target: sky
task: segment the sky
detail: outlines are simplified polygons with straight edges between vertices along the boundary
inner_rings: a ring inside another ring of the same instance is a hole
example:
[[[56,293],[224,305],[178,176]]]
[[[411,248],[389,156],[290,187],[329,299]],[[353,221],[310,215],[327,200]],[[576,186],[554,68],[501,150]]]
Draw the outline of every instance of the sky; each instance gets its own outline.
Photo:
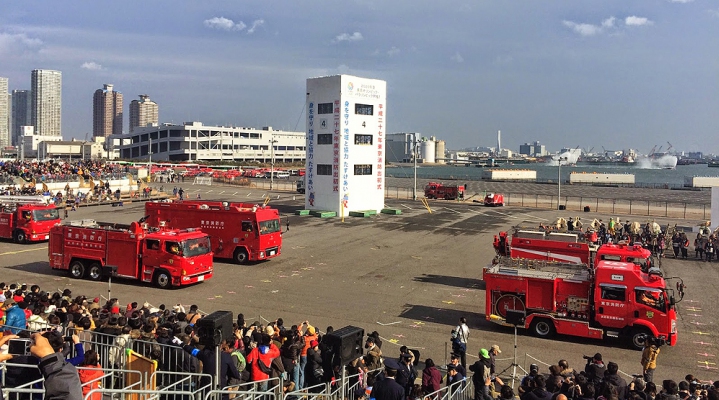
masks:
[[[207,125],[228,125],[305,131],[305,79],[318,76],[347,74],[387,81],[386,132],[415,132],[445,140],[449,149],[496,145],[497,130],[502,130],[502,147],[517,151],[521,143],[538,140],[554,152],[562,147],[611,150],[633,148],[646,153],[654,146],[686,151],[719,152],[719,0],[607,0],[599,1],[475,0],[471,1],[379,0],[310,1],[236,0],[194,1],[179,0],[125,1],[0,1],[0,76],[9,78],[9,89],[29,89],[32,69],[53,69],[63,71],[63,137],[80,139],[92,134],[92,95],[107,82],[124,94],[125,112],[124,128],[127,132],[129,102],[144,93],[159,104],[160,122],[200,121]]]

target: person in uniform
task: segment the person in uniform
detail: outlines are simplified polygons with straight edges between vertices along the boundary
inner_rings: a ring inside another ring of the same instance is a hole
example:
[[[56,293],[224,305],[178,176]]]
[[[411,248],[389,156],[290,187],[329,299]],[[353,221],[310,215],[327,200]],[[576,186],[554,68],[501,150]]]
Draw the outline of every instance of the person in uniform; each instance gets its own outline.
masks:
[[[369,397],[377,400],[405,400],[405,389],[394,380],[400,367],[399,363],[394,359],[385,359],[384,364],[385,368],[384,379],[376,381]]]

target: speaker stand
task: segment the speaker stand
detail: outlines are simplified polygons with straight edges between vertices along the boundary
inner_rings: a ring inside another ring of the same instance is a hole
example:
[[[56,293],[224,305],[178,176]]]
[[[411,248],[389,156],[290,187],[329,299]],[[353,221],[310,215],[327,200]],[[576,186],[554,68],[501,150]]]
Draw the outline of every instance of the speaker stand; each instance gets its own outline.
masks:
[[[512,370],[512,387],[514,387],[517,376],[517,367],[526,375],[527,371],[521,366],[517,364],[517,326],[515,323],[514,328],[514,349],[513,360],[512,364],[500,372],[498,376],[503,374],[511,368]]]

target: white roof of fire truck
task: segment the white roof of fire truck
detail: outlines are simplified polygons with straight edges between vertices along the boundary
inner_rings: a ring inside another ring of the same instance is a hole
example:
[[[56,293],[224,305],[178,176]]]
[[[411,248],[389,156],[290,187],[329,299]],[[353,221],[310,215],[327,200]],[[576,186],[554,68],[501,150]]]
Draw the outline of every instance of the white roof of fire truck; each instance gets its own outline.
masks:
[[[528,278],[549,279],[559,279],[576,281],[580,282],[589,281],[591,278],[590,269],[584,264],[580,264],[566,263],[542,260],[501,257],[498,259],[498,263],[493,265],[486,270],[485,274],[490,274]]]

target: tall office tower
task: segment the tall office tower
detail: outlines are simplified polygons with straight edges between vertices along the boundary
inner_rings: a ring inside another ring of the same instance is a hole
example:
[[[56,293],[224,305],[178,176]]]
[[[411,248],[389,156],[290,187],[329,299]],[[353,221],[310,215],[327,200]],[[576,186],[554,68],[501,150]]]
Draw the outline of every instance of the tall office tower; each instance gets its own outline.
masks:
[[[61,136],[61,116],[62,104],[61,100],[62,84],[62,75],[60,71],[48,70],[33,70],[31,74],[31,87],[32,93],[31,97],[32,101],[31,106],[31,123],[34,127],[34,131],[36,135],[50,136]]]
[[[9,113],[8,82],[8,78],[0,77],[0,147],[5,147],[10,145],[11,143],[9,132]]]
[[[150,124],[158,124],[158,105],[150,99],[148,95],[143,94],[139,96],[141,100],[133,100],[130,104],[129,110],[130,112],[130,132],[133,132],[136,127],[144,127]]]
[[[22,130],[22,126],[31,126],[31,92],[28,90],[13,90],[11,95],[12,99],[11,128],[11,135],[12,145],[16,146],[19,145],[20,137],[23,135]]]
[[[107,137],[112,134],[122,134],[123,112],[123,97],[122,93],[113,90],[113,84],[104,84],[104,88],[96,90],[93,97],[93,137]]]

